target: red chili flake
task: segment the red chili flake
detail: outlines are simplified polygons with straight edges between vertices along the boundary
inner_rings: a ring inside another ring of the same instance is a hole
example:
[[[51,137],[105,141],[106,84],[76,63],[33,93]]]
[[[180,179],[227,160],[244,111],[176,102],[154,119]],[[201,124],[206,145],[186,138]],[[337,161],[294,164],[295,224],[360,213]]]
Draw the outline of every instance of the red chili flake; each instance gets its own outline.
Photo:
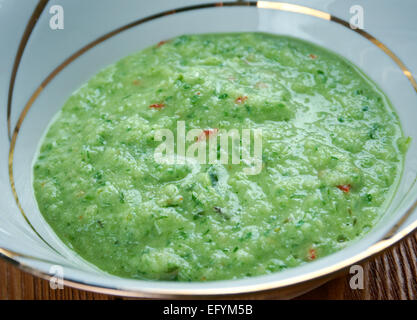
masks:
[[[314,54],[310,54],[309,56],[311,59],[315,59],[318,57]]]
[[[197,141],[201,141],[208,138],[213,135],[217,134],[218,130],[219,129],[215,128],[213,129],[209,129],[203,130],[199,137],[198,135]]]
[[[346,193],[348,193],[350,191],[351,187],[351,185],[349,184],[345,185],[338,185],[337,188]]]
[[[196,95],[200,95],[200,92],[196,92]]]
[[[315,249],[311,248],[310,248],[308,252],[308,258],[309,260],[313,260],[317,258],[317,253]]]
[[[167,40],[163,40],[159,42],[156,46],[158,48],[167,43],[169,41]]]
[[[245,102],[248,98],[247,96],[241,96],[237,98],[236,97],[235,103],[237,104],[241,104]]]
[[[164,108],[165,106],[165,104],[161,103],[157,104],[153,104],[149,106],[149,108],[160,109]]]
[[[138,86],[142,83],[138,80],[136,79],[132,81],[133,85]]]

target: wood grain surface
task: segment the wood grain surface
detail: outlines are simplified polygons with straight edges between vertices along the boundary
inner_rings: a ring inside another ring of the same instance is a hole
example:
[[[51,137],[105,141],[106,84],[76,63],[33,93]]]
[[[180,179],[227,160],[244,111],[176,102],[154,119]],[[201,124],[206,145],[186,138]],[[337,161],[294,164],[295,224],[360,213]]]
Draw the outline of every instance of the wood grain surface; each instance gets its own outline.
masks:
[[[411,299],[417,299],[417,231],[379,256],[372,259],[362,265],[364,268],[365,282],[363,290],[352,290],[349,285],[350,276],[346,275],[333,280],[314,290],[296,299]],[[53,300],[72,299],[76,300],[83,299],[98,299],[103,300],[124,299],[119,297],[93,293],[65,287],[61,290],[52,290],[49,286],[49,282],[23,272],[1,259],[0,264],[0,299],[49,299]],[[275,299],[274,292],[253,294],[248,298],[259,299]]]

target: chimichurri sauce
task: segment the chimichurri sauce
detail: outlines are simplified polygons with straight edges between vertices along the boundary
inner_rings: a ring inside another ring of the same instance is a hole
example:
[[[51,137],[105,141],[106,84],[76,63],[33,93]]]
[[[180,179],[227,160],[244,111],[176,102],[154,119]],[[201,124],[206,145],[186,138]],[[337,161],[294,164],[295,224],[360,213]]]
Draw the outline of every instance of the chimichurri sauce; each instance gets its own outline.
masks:
[[[239,278],[270,273],[300,265],[337,251],[364,235],[379,219],[398,184],[408,140],[403,136],[399,120],[383,92],[358,69],[343,58],[315,45],[292,38],[259,33],[185,35],[160,43],[125,58],[101,71],[71,96],[47,131],[34,164],[34,188],[40,211],[59,237],[84,258],[106,271],[119,276],[143,279],[198,281]],[[207,136],[222,129],[262,128],[262,169],[256,176],[244,173],[245,164],[165,164],[155,162],[154,151],[161,142],[155,140],[155,130],[169,129],[176,133],[178,121],[184,121],[187,130],[201,127]]]

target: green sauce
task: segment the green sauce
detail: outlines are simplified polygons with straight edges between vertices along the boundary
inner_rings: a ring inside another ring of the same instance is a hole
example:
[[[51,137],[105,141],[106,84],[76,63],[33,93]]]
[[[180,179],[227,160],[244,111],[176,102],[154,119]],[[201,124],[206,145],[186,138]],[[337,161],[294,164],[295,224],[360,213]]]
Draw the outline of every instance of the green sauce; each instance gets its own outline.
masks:
[[[297,39],[257,33],[182,36],[151,47],[123,59],[101,71],[69,98],[43,140],[34,167],[34,188],[40,211],[60,238],[83,257],[109,273],[131,278],[196,281],[239,278],[270,273],[300,265],[339,250],[365,234],[377,222],[396,189],[401,172],[408,140],[403,136],[398,118],[383,93],[353,65],[334,53]],[[198,128],[207,130],[253,128],[262,129],[262,171],[256,175],[244,174],[245,164],[159,164],[154,159],[154,151],[161,142],[155,140],[155,130],[167,128],[176,133],[177,121],[184,121],[187,130]]]

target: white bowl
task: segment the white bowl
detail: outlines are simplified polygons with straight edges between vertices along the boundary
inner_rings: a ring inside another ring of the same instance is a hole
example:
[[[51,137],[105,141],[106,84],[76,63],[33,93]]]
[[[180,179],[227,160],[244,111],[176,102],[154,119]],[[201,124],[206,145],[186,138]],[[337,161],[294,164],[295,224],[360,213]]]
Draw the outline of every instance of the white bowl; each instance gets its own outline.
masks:
[[[3,105],[8,107],[7,116],[0,119],[0,178],[0,255],[27,271],[45,278],[55,275],[54,265],[63,266],[65,284],[82,289],[121,295],[155,297],[207,296],[245,293],[277,288],[282,297],[292,297],[322,283],[334,274],[383,250],[413,231],[417,226],[417,127],[414,122],[417,117],[417,85],[407,64],[417,69],[417,61],[412,55],[416,48],[417,23],[412,14],[417,8],[417,3],[404,0],[402,8],[390,1],[368,1],[364,6],[365,30],[351,29],[348,22],[351,15],[349,9],[356,1],[300,1],[279,2],[273,1],[245,2],[227,1],[223,3],[184,0],[174,3],[168,0],[148,2],[129,0],[116,3],[112,0],[40,2],[32,1],[30,5],[10,0],[2,2],[0,12],[0,35],[2,42],[11,44],[0,52],[0,62],[7,71],[0,74],[0,87]],[[31,177],[33,159],[39,142],[48,124],[72,92],[101,69],[125,56],[163,40],[183,34],[233,31],[259,31],[294,36],[320,45],[340,54],[361,68],[384,90],[394,106],[401,120],[405,135],[413,138],[406,157],[404,173],[395,197],[378,224],[363,238],[341,251],[305,265],[273,274],[238,280],[188,283],[124,279],[103,272],[82,259],[61,242],[40,214],[34,197]],[[64,30],[51,30],[49,22],[53,15],[49,11],[53,4],[61,4],[64,11]],[[392,18],[383,20],[385,14]]]

